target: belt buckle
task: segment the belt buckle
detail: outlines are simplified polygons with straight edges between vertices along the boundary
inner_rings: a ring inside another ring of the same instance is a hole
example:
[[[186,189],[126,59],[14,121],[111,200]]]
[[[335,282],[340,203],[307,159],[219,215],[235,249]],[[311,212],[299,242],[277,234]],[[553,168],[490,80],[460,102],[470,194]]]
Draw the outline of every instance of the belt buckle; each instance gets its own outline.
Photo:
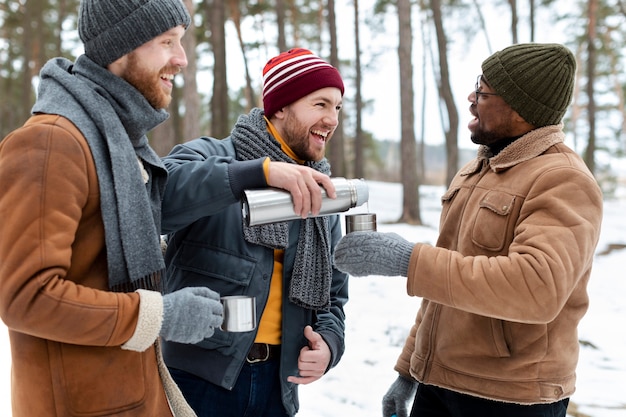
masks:
[[[265,357],[251,359],[249,353],[246,357],[246,361],[251,364],[267,361],[268,360],[270,355],[270,351],[269,344],[265,343],[261,343],[263,344],[256,344],[264,346],[265,350]]]

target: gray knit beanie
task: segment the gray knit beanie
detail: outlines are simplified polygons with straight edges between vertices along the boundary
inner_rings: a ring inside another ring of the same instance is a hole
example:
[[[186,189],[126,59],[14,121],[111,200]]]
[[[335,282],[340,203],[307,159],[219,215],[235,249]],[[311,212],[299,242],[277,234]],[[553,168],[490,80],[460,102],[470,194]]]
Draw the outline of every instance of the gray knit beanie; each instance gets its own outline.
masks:
[[[107,65],[140,46],[174,27],[182,25],[187,29],[191,20],[186,7],[180,0],[81,0],[79,11],[78,28],[80,38],[84,44],[85,55],[101,66]]]
[[[487,83],[526,121],[536,127],[554,125],[560,123],[571,101],[573,90],[576,67],[576,61],[571,51],[562,45],[558,44],[549,44],[527,43],[513,45],[493,54],[482,63],[482,71]]]

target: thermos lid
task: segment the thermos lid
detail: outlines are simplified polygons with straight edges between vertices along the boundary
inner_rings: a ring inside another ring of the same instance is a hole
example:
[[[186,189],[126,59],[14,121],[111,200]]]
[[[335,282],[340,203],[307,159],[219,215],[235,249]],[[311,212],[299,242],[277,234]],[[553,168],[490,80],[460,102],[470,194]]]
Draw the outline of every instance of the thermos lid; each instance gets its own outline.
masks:
[[[358,180],[353,180],[353,182],[357,198],[356,199],[356,204],[353,206],[357,207],[362,205],[369,201],[369,188],[367,184],[362,178]]]

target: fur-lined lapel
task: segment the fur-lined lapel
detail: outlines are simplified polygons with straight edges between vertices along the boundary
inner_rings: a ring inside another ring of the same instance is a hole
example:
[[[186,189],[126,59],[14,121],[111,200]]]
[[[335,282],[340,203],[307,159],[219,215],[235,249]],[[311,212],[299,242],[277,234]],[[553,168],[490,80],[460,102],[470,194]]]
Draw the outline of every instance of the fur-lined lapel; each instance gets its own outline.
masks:
[[[478,150],[477,157],[467,165],[459,174],[465,176],[470,175],[478,171],[487,159],[491,169],[495,172],[501,171],[533,158],[543,153],[552,146],[556,144],[564,142],[563,123],[560,124],[547,126],[535,129],[529,132],[503,149],[498,155],[492,156],[488,146],[481,145]]]

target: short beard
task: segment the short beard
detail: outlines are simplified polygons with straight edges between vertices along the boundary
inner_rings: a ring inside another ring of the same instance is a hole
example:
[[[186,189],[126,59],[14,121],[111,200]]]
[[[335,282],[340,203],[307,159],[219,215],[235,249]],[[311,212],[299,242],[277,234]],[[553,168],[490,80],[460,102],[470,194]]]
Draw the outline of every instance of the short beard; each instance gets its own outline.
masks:
[[[476,144],[490,146],[500,143],[518,135],[514,134],[514,127],[510,120],[500,123],[496,129],[486,130],[481,129],[480,126],[475,130],[471,137],[472,142]]]
[[[128,57],[128,65],[125,71],[121,76],[130,84],[134,86],[146,99],[152,107],[158,110],[167,108],[171,101],[171,95],[165,94],[161,86],[160,75],[163,71],[155,72],[150,71],[141,66],[139,60],[135,54],[131,52]]]
[[[503,139],[502,135],[498,133],[494,132],[486,132],[479,129],[477,132],[471,135],[471,139],[473,143],[480,145],[486,145],[488,146],[497,142]]]
[[[296,156],[300,159],[306,161],[318,161],[324,158],[324,152],[322,155],[318,155],[310,150],[309,135],[309,128],[301,123],[290,108],[286,106],[285,111],[286,117],[284,127],[284,135],[283,139]]]

